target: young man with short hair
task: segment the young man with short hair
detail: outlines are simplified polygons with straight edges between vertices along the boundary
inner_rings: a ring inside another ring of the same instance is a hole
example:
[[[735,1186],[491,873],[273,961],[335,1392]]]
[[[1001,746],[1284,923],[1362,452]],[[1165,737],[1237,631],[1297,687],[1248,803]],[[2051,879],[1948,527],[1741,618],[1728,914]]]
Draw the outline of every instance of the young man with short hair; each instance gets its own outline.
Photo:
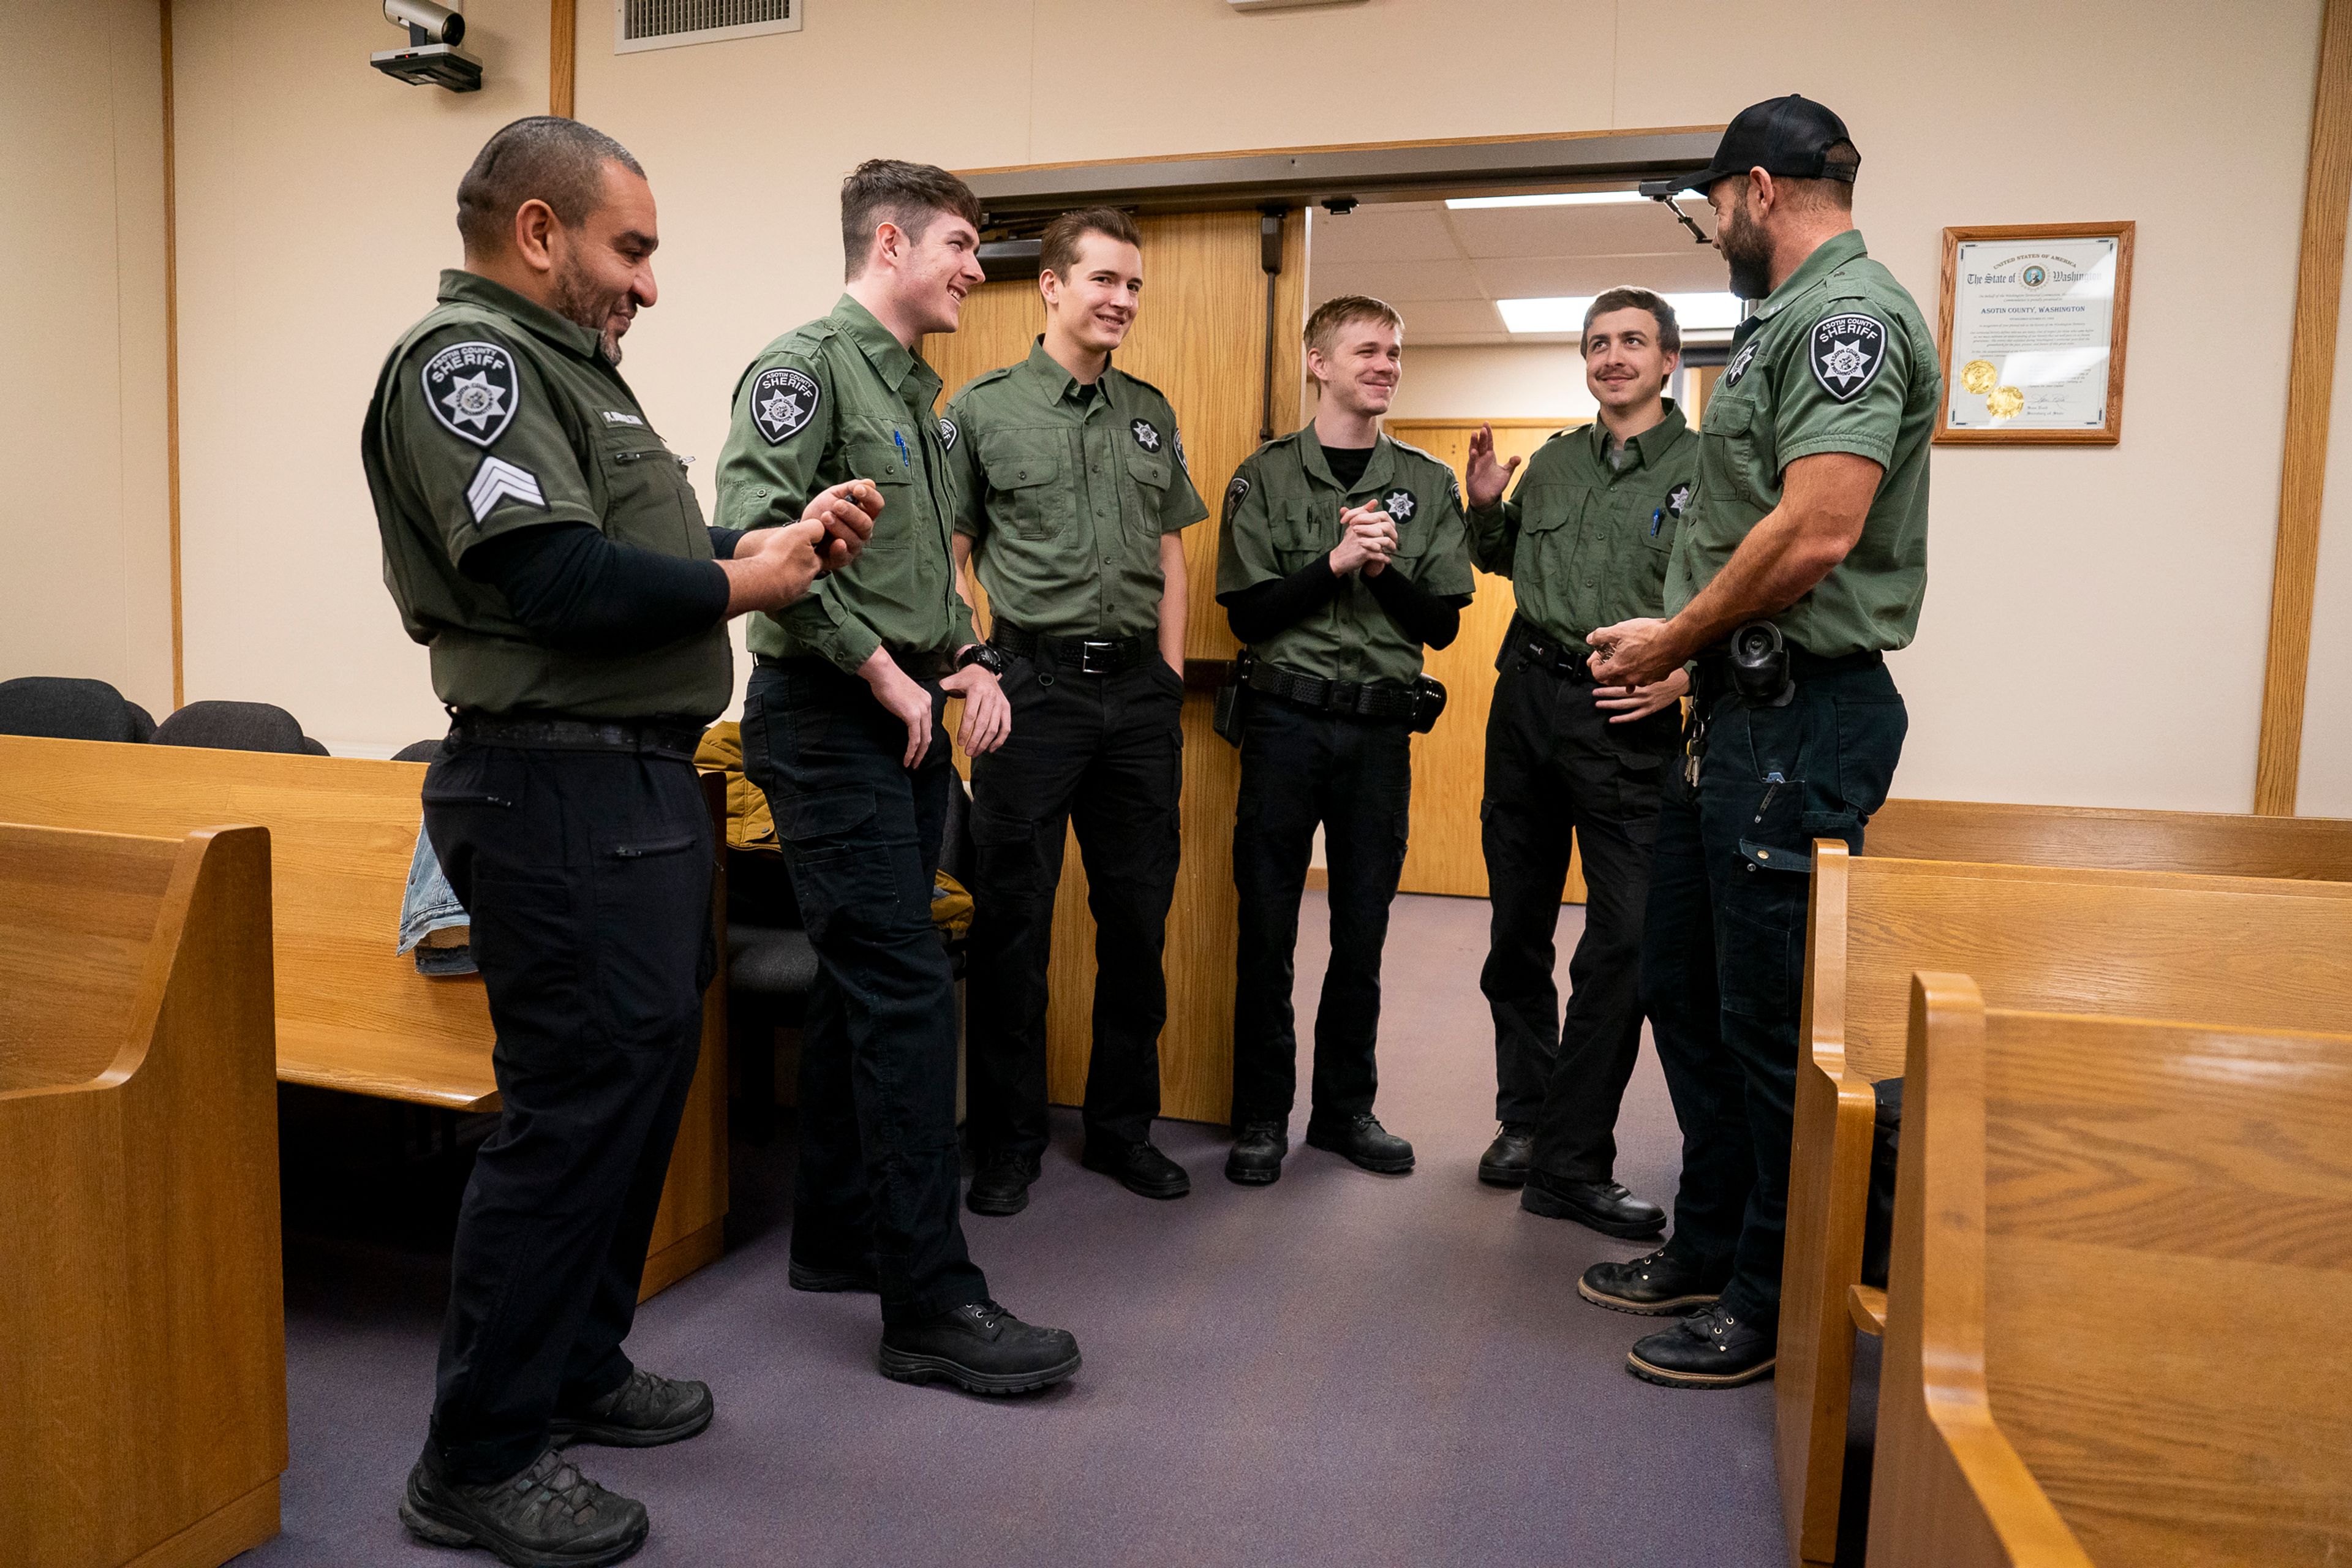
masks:
[[[1480,568],[1511,578],[1517,607],[1496,658],[1497,680],[1487,728],[1482,836],[1491,898],[1491,948],[1480,979],[1496,1023],[1498,1134],[1478,1167],[1482,1182],[1522,1188],[1522,1207],[1626,1238],[1656,1235],[1665,1215],[1613,1181],[1614,1122],[1640,1044],[1639,952],[1663,769],[1678,742],[1682,670],[1639,689],[1596,687],[1586,665],[1591,629],[1655,610],[1663,602],[1666,565],[1696,480],[1698,437],[1664,391],[1679,361],[1680,330],[1671,305],[1648,289],[1618,287],[1600,294],[1587,310],[1580,344],[1599,416],[1587,427],[1559,432],[1536,452],[1511,501],[1501,499],[1520,459],[1496,463],[1491,427],[1472,436],[1467,473],[1471,552]],[[1588,894],[1564,1019],[1555,982],[1555,931],[1572,846],[1580,849]]]
[[[1306,363],[1320,394],[1315,421],[1245,459],[1225,492],[1217,584],[1247,671],[1233,871],[1240,899],[1234,1050],[1234,1142],[1225,1174],[1239,1184],[1267,1185],[1280,1177],[1297,1075],[1291,989],[1298,914],[1317,826],[1325,829],[1332,941],[1318,1007],[1307,1141],[1376,1173],[1403,1174],[1413,1167],[1412,1145],[1385,1130],[1374,1115],[1380,962],[1408,835],[1412,733],[1434,714],[1420,685],[1423,647],[1448,647],[1474,589],[1457,483],[1446,465],[1380,432],[1402,374],[1402,321],[1387,303],[1347,295],[1318,307],[1305,326]]]
[[[956,331],[964,296],[981,282],[978,201],[960,179],[931,166],[879,160],[859,165],[842,187],[846,289],[831,314],[777,338],[740,376],[718,480],[721,518],[749,531],[795,514],[801,497],[841,478],[870,479],[883,497],[869,550],[782,613],[754,621],[749,640],[756,658],[742,721],[746,774],[767,793],[819,970],[804,1020],[791,1278],[798,1289],[879,1289],[884,1321],[879,1369],[902,1382],[945,1378],[976,1393],[1014,1393],[1062,1381],[1079,1367],[1078,1348],[1066,1331],[1027,1326],[993,1301],[967,1250],[959,1218],[960,1149],[955,1126],[957,1021],[951,967],[929,912],[952,777],[940,712],[948,694],[965,698],[961,742],[976,757],[1003,743],[1009,720],[991,655],[974,637],[950,549],[956,490],[933,405],[940,382],[914,351],[924,334]]]
[[[1097,930],[1083,1163],[1150,1198],[1175,1198],[1190,1191],[1189,1175],[1149,1141],[1159,1106],[1158,1037],[1167,1016],[1162,938],[1178,866],[1186,582],[1181,531],[1207,515],[1188,475],[1172,408],[1158,389],[1110,364],[1140,308],[1141,237],[1125,212],[1097,208],[1061,215],[1044,232],[1039,281],[1046,327],[1024,361],[979,376],[951,402],[940,427],[961,497],[953,546],[986,591],[1013,724],[1004,745],[974,758],[968,1127],[978,1166],[966,1201],[976,1214],[1008,1215],[1024,1208],[1047,1141],[1045,1021],[1053,909],[1068,824],[1076,826]]]

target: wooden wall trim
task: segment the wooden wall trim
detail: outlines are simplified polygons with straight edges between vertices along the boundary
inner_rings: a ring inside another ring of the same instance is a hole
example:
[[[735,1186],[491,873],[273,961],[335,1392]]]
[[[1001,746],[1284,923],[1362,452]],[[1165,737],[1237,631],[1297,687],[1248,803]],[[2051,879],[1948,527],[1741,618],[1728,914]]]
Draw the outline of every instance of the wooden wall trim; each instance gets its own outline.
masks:
[[[2322,503],[2347,234],[2347,205],[2352,205],[2352,0],[2326,0],[2322,22],[2296,293],[2273,592],[2253,808],[2261,815],[2291,816],[2295,811],[2320,535]]]
[[[174,710],[185,704],[182,577],[181,492],[177,341],[175,137],[173,36],[173,0],[160,0],[163,141],[164,300],[164,351],[167,400],[167,494],[172,699]]]
[[[576,27],[576,0],[551,0],[550,19],[550,114],[572,119],[574,110],[577,32]]]

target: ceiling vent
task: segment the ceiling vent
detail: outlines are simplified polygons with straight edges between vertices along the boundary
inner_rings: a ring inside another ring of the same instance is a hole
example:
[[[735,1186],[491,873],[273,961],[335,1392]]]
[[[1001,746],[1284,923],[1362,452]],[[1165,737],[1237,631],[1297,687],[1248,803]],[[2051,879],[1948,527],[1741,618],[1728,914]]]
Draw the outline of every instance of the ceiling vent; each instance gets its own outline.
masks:
[[[804,0],[615,0],[615,53],[624,53],[802,30]]]

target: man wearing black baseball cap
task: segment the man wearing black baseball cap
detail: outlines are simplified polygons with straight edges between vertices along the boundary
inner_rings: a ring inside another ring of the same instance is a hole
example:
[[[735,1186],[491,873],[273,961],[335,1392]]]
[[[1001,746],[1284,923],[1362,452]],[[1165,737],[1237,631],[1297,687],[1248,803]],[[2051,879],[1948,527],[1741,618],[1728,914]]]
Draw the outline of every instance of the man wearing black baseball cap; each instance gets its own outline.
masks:
[[[1831,836],[1861,851],[1864,824],[1885,799],[1908,721],[1884,657],[1912,640],[1925,588],[1929,438],[1939,394],[1938,355],[1914,300],[1866,248],[1850,216],[1859,153],[1837,115],[1795,94],[1748,107],[1729,124],[1707,168],[1648,191],[1699,190],[1713,206],[1733,291],[1758,302],[1704,411],[1698,483],[1668,568],[1664,618],[1630,620],[1590,634],[1597,684],[1643,686],[1693,660],[1693,699],[1682,757],[1666,782],[1646,915],[1640,986],[1685,1139],[1672,1238],[1646,1258],[1588,1268],[1579,1292],[1596,1305],[1651,1316],[1693,1312],[1636,1342],[1628,1362],[1633,1374],[1670,1387],[1727,1387],[1768,1375],[1774,1367],[1812,840]]]

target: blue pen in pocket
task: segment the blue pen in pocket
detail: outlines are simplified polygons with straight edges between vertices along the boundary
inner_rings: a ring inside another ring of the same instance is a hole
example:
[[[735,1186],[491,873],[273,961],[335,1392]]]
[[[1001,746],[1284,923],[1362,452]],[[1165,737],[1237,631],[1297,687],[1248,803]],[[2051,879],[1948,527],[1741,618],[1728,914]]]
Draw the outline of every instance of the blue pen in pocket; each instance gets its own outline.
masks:
[[[895,441],[901,458],[902,465],[908,471],[911,472],[911,460],[903,432],[894,428],[893,434]]]
[[[1665,511],[1662,508],[1654,510],[1652,521],[1649,530],[1649,535],[1654,538],[1658,535]]]

